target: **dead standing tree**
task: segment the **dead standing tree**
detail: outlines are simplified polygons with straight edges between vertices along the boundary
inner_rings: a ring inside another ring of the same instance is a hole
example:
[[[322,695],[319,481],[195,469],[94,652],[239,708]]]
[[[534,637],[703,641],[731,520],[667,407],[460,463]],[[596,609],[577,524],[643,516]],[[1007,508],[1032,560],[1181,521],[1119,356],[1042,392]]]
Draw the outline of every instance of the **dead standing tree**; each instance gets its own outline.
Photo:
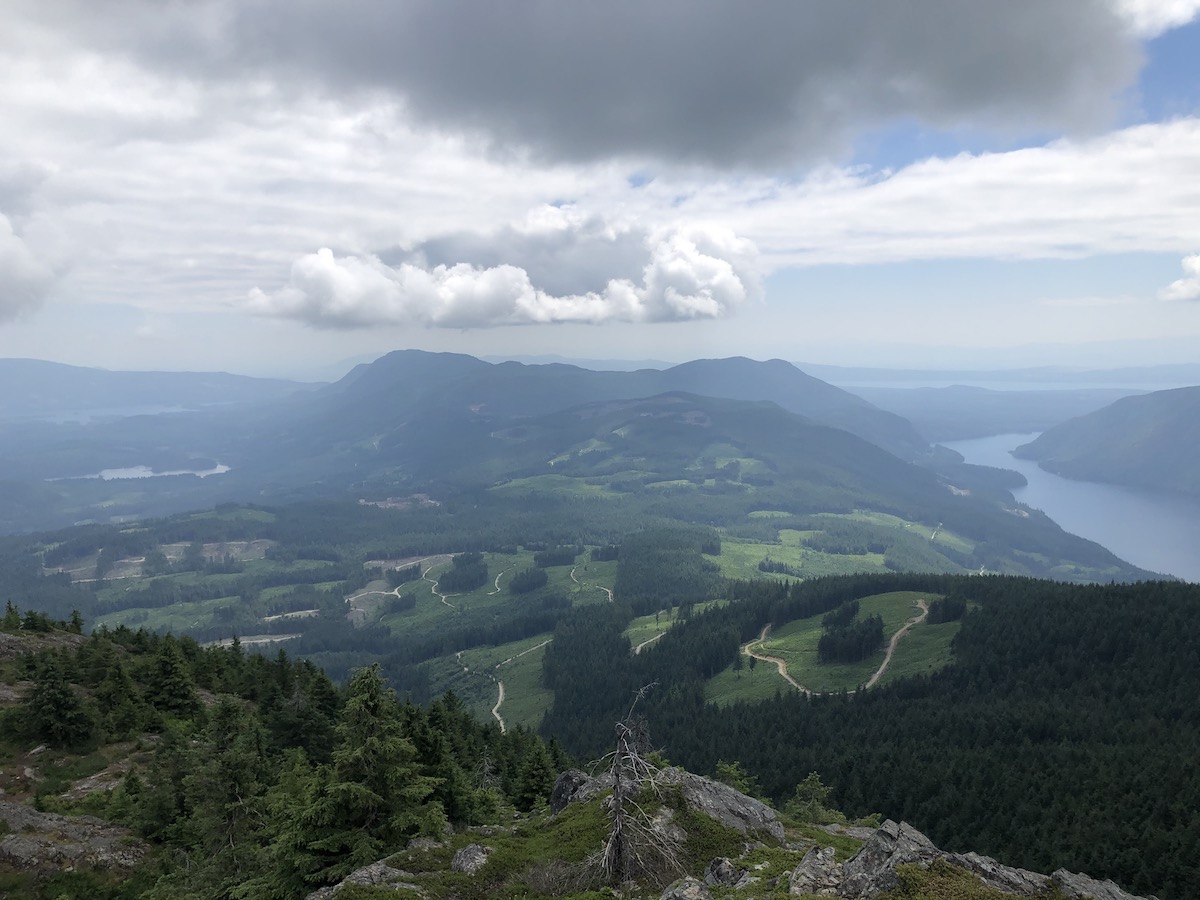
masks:
[[[613,792],[609,802],[610,828],[605,844],[594,862],[604,882],[620,884],[647,876],[659,877],[682,872],[679,842],[668,829],[658,824],[643,805],[648,791],[656,799],[660,794],[657,767],[647,759],[647,735],[643,724],[632,719],[638,701],[655,685],[651,683],[638,690],[627,716],[615,726],[616,748],[604,758],[609,761],[609,774],[613,783]]]

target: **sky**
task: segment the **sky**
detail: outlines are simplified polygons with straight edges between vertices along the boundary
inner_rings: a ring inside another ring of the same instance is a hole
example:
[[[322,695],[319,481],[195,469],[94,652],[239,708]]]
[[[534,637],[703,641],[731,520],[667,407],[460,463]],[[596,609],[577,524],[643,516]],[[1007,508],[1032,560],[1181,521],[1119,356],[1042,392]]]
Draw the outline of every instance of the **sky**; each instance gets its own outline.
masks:
[[[116,369],[215,370],[310,379],[336,378],[354,363],[406,347],[481,355],[665,360],[739,355],[828,364],[906,367],[1107,366],[1200,362],[1200,0],[906,0],[551,2],[547,0],[341,0],[5,0],[0,58],[0,354]]]

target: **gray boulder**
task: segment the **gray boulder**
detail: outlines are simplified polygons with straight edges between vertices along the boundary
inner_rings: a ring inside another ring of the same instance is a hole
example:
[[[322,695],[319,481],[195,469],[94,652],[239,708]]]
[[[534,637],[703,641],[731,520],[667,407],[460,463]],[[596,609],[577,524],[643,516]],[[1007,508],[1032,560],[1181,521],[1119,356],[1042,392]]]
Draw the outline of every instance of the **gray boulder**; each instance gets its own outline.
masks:
[[[747,870],[738,867],[729,859],[725,857],[719,857],[711,860],[704,877],[705,885],[722,885],[730,887],[737,885],[746,874]]]
[[[451,862],[451,870],[473,875],[486,863],[488,855],[492,852],[492,849],[481,844],[471,844],[462,848],[455,853]]]
[[[687,876],[671,884],[661,896],[659,900],[712,900],[712,896],[705,884],[698,879],[691,876]]]
[[[847,898],[870,898],[896,887],[899,883],[895,873],[896,866],[913,863],[926,865],[943,854],[926,836],[906,823],[897,823],[889,819],[882,824],[854,857],[843,864],[843,881],[838,890],[838,895]]]
[[[1099,881],[1086,875],[1072,873],[1064,869],[1058,869],[1050,877],[1050,881],[1070,900],[1081,900],[1086,897],[1092,900],[1157,900],[1153,897],[1147,898],[1134,896],[1125,892],[1109,880]]]
[[[393,868],[382,862],[376,862],[355,871],[336,885],[320,889],[307,895],[306,900],[329,900],[345,887],[349,885],[367,885],[386,888],[397,891],[403,890],[416,892],[424,896],[418,885],[403,880],[414,876],[410,873]]]
[[[782,842],[784,838],[784,828],[777,820],[775,810],[760,801],[748,796],[725,784],[695,775],[679,768],[668,768],[659,773],[660,783],[668,785],[678,785],[688,806],[709,816],[724,826],[733,828],[744,834],[761,833],[767,834]]]
[[[789,895],[794,896],[816,895],[821,896],[834,896],[843,879],[843,866],[836,862],[834,847],[820,848],[813,847],[805,856],[789,877]]]

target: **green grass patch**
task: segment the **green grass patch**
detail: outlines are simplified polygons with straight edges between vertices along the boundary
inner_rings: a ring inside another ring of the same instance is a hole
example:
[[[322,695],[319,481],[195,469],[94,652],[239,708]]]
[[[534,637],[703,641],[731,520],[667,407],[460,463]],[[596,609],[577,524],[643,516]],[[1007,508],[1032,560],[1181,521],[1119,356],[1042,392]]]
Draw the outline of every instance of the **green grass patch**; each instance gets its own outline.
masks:
[[[891,663],[879,683],[884,684],[906,676],[930,674],[943,668],[953,661],[951,643],[961,627],[961,622],[950,622],[934,625],[924,623],[913,628],[898,644]]]
[[[492,487],[490,491],[500,496],[546,495],[588,497],[614,497],[606,485],[590,483],[585,479],[556,474],[545,474],[514,479]]]
[[[532,816],[513,829],[483,828],[455,836],[447,846],[428,850],[406,850],[388,857],[388,864],[413,874],[412,880],[433,897],[457,896],[462,900],[488,900],[498,898],[603,896],[583,892],[582,864],[601,847],[609,824],[598,800],[587,804],[573,804],[556,816]],[[468,843],[481,843],[491,850],[484,866],[474,876],[448,871],[453,854]]]
[[[820,615],[787,623],[773,630],[765,642],[754,645],[758,652],[784,660],[790,677],[814,692],[853,690],[867,682],[883,661],[886,650],[882,648],[866,660],[852,664],[823,664],[818,661],[818,643],[823,632]],[[880,683],[905,676],[935,671],[952,662],[951,643],[960,623],[947,623],[935,626],[923,623],[912,628],[898,644],[891,662]],[[778,691],[794,690],[780,675],[774,663],[761,659],[751,671],[749,659],[743,658],[740,671],[731,666],[710,680],[706,686],[706,700],[720,704],[768,699]],[[923,598],[930,602],[935,596],[916,592],[892,592],[860,599],[859,619],[878,614],[883,618],[885,642],[917,613],[916,599]]]
[[[877,525],[905,530],[932,540],[934,544],[944,546],[968,555],[974,551],[974,543],[961,536],[940,527],[933,527],[881,512],[857,510],[848,514],[823,513],[820,515],[836,518],[869,523]]]
[[[180,634],[192,629],[206,627],[212,624],[214,610],[242,603],[242,599],[236,595],[208,600],[181,603],[159,608],[133,608],[117,611],[95,619],[94,627],[107,626],[111,629],[123,624],[134,628],[143,627],[153,631],[168,629]]]

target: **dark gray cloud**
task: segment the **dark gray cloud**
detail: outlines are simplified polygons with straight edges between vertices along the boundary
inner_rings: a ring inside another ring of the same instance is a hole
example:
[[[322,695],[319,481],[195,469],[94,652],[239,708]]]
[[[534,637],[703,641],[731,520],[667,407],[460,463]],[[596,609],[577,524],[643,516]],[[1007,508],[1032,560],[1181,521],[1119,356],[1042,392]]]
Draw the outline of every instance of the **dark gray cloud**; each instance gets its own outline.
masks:
[[[858,129],[911,118],[939,127],[997,128],[1011,135],[1096,127],[1110,116],[1114,96],[1135,75],[1141,52],[1130,26],[1107,0],[1008,0],[986,3],[940,0],[736,3],[725,0],[612,0],[606,3],[452,0],[343,0],[244,0],[169,6],[133,0],[138,14],[123,17],[101,4],[107,24],[86,13],[94,39],[128,43],[130,50],[165,67],[188,67],[213,76],[263,74],[283,84],[333,91],[381,90],[403,99],[409,113],[435,126],[482,135],[500,149],[528,150],[541,158],[580,161],[625,156],[724,166],[800,163],[841,150]]]

